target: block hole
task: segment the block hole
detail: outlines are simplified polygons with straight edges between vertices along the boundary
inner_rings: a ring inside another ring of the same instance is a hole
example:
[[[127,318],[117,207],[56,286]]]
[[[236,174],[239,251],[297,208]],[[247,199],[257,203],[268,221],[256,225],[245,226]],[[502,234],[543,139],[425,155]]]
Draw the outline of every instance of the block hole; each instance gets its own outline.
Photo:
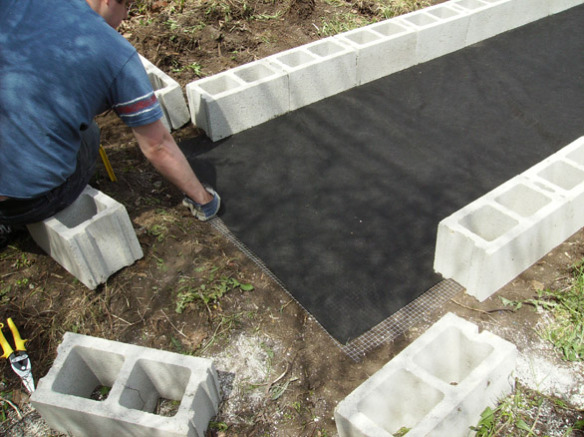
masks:
[[[255,82],[269,77],[274,75],[276,73],[265,65],[261,64],[255,64],[251,66],[239,70],[233,73],[246,82],[249,83]]]
[[[162,79],[157,75],[153,73],[148,73],[148,77],[152,86],[155,91],[158,90],[162,89],[166,87],[166,85]]]
[[[459,15],[459,13],[449,8],[444,7],[440,7],[428,11],[428,13],[432,15],[441,19],[446,19]]]
[[[387,21],[378,25],[372,26],[371,29],[385,36],[390,36],[398,34],[404,32],[406,29],[403,27],[391,22]]]
[[[240,87],[240,83],[231,77],[227,75],[222,75],[220,76],[209,80],[209,81],[199,84],[199,87],[209,94],[214,95],[220,94],[224,92],[232,90]]]
[[[493,347],[486,343],[470,340],[459,328],[452,327],[447,329],[441,334],[430,344],[416,355],[414,356],[413,361],[429,373],[448,384],[457,385],[463,381],[478,366],[493,352]]]
[[[413,428],[445,397],[442,392],[429,385],[412,373],[404,369],[400,369],[390,375],[378,385],[360,401],[357,409],[378,426],[387,432],[393,434],[402,428]]]
[[[457,4],[469,10],[477,9],[482,7],[486,4],[478,0],[461,0],[457,2]]]
[[[120,398],[120,404],[125,407],[159,415],[174,416],[178,411],[192,372],[188,368],[162,362],[141,359],[137,361],[129,376]]]
[[[290,53],[277,57],[278,61],[290,67],[297,67],[304,64],[314,61],[315,58],[303,51],[297,51]]]
[[[93,218],[97,213],[106,209],[106,205],[96,201],[95,198],[87,194],[82,194],[73,204],[61,211],[54,216],[58,221],[68,228],[72,229]]]
[[[495,240],[509,231],[518,224],[518,221],[494,208],[488,205],[486,205],[469,214],[460,220],[459,224],[481,238],[489,242]]]
[[[308,47],[308,50],[317,55],[322,57],[326,57],[338,53],[344,49],[338,45],[333,43],[330,41],[326,41],[321,43]]]
[[[404,19],[417,26],[420,27],[426,26],[437,22],[437,18],[434,17],[424,13],[417,13],[419,14],[414,14],[409,16],[405,16]]]
[[[361,32],[356,32],[351,34],[345,35],[347,39],[348,39],[356,43],[361,45],[366,44],[380,39],[378,36],[370,32],[366,31],[359,31]]]
[[[570,165],[563,161],[556,161],[543,170],[538,173],[539,176],[557,186],[566,190],[570,190],[580,184],[584,181],[584,172]]]
[[[110,388],[114,385],[124,361],[123,356],[115,353],[79,346],[75,346],[67,356],[60,371],[54,381],[52,389],[58,393],[80,397],[97,401],[95,392],[103,387]]]
[[[520,183],[495,199],[498,203],[504,206],[510,210],[524,217],[528,217],[534,214],[549,203],[552,200],[543,194],[528,187]]]

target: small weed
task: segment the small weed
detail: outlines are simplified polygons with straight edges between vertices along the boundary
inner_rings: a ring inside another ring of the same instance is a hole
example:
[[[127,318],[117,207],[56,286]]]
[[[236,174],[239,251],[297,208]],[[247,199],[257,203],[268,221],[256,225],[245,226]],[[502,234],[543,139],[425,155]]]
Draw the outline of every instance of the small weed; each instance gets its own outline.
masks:
[[[227,431],[229,427],[226,423],[222,422],[209,421],[209,429],[217,431]]]
[[[402,437],[406,435],[411,429],[412,428],[405,427],[401,427],[399,430],[394,433],[394,436],[397,437]]]
[[[543,435],[538,427],[546,422],[543,416],[545,411],[552,409],[572,410],[560,399],[545,396],[538,392],[524,387],[517,383],[515,391],[504,399],[494,408],[487,407],[483,412],[477,426],[470,426],[471,430],[476,432],[476,437],[488,437],[513,435],[529,437],[530,436]],[[578,420],[571,426],[566,427],[566,436],[570,435],[573,430],[580,429],[584,424],[583,420]]]
[[[195,62],[185,67],[188,69],[192,71],[196,76],[201,77],[202,77],[202,67],[199,63]]]
[[[494,410],[488,407],[484,410],[476,427],[470,427],[471,431],[476,431],[476,437],[492,437],[498,435],[509,435],[510,430],[525,430],[529,431],[530,429],[526,422],[527,416],[526,412],[530,409],[530,402],[521,389],[518,386],[514,393],[502,400]]]
[[[27,258],[27,254],[25,253],[21,253],[21,254],[12,265],[13,268],[17,270],[24,268],[30,267],[32,265],[32,261],[31,260]]]
[[[191,278],[181,278],[178,282],[184,284],[178,290],[176,310],[177,313],[182,313],[190,303],[197,301],[201,301],[208,309],[210,304],[213,305],[217,303],[221,297],[233,290],[238,289],[242,291],[250,291],[254,289],[253,285],[242,283],[232,277],[218,274],[219,267],[213,267],[210,271],[208,276],[202,284],[196,285],[193,284]]]
[[[539,312],[548,312],[553,320],[544,327],[538,329],[538,334],[543,338],[552,343],[560,353],[563,359],[567,361],[584,361],[584,263],[574,267],[573,279],[570,286],[563,290],[538,290],[535,298],[519,301],[511,301],[502,297],[502,301],[505,306],[510,306],[515,310],[520,309],[524,303],[532,306]]]

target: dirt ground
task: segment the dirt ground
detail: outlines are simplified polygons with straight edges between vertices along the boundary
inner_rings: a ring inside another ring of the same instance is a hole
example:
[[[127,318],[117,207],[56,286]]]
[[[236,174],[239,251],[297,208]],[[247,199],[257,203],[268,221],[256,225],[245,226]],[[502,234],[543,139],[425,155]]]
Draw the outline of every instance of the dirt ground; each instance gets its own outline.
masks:
[[[545,317],[527,305],[514,313],[503,307],[499,295],[514,300],[531,299],[539,288],[562,288],[568,283],[572,266],[584,257],[584,231],[576,234],[483,304],[463,293],[394,340],[369,353],[359,363],[346,356],[316,321],[270,278],[212,226],[195,221],[180,204],[181,195],[155,172],[138,150],[131,134],[111,113],[98,117],[103,142],[119,182],[111,182],[101,163],[92,185],[126,206],[144,252],[144,258],[117,273],[95,291],[86,288],[47,255],[25,233],[0,253],[0,321],[13,317],[27,343],[36,382],[48,372],[64,333],[70,331],[185,354],[212,358],[220,375],[223,401],[208,433],[213,436],[335,436],[334,406],[448,311],[455,313],[516,344],[520,351],[517,375],[519,384],[563,399],[571,407],[547,412],[546,420],[540,420],[535,435],[561,436],[573,421],[583,418],[584,398],[581,364],[561,362],[557,353],[540,339],[534,329]],[[187,82],[323,37],[341,19],[358,26],[383,17],[375,3],[366,1],[323,0],[257,1],[136,1],[129,19],[120,30],[147,58],[185,86]],[[0,434],[13,436],[54,435],[30,406],[27,396],[5,360],[0,363]],[[174,134],[177,140],[203,134],[188,125]],[[394,2],[394,10],[399,14],[401,3]]]

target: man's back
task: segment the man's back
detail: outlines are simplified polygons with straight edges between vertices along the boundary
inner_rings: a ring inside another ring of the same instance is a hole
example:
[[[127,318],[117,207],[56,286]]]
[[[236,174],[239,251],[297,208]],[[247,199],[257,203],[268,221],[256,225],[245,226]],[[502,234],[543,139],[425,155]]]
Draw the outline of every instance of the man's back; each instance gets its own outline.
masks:
[[[1,0],[0,5],[0,136],[0,195],[16,198],[28,198],[37,196],[63,183],[75,169],[77,152],[81,141],[79,133],[90,125],[94,116],[134,95],[141,96],[152,92],[143,86],[145,73],[139,62],[135,49],[82,0]],[[160,108],[150,114],[130,114],[141,123],[158,120]],[[139,85],[133,83],[135,75],[143,82]],[[129,69],[131,65],[132,74],[122,73]],[[132,119],[124,121],[131,125]]]

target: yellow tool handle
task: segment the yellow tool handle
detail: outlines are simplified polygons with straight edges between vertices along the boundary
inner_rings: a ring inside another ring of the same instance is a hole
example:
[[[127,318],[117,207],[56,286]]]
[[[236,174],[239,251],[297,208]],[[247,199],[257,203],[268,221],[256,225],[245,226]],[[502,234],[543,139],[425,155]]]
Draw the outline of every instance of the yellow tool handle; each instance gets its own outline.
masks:
[[[105,150],[103,146],[101,144],[99,147],[99,152],[105,167],[106,171],[107,172],[109,177],[112,182],[116,182],[118,180],[117,179],[114,172]]]
[[[8,324],[13,336],[15,345],[16,347],[16,351],[24,351],[26,350],[25,346],[25,342],[29,341],[28,340],[24,340],[22,339],[18,330],[11,318],[7,319]]]
[[[0,358],[5,358],[7,359],[10,355],[14,353],[14,351],[4,336],[1,330],[5,324],[1,323],[0,324],[0,344],[2,348],[4,353]]]

